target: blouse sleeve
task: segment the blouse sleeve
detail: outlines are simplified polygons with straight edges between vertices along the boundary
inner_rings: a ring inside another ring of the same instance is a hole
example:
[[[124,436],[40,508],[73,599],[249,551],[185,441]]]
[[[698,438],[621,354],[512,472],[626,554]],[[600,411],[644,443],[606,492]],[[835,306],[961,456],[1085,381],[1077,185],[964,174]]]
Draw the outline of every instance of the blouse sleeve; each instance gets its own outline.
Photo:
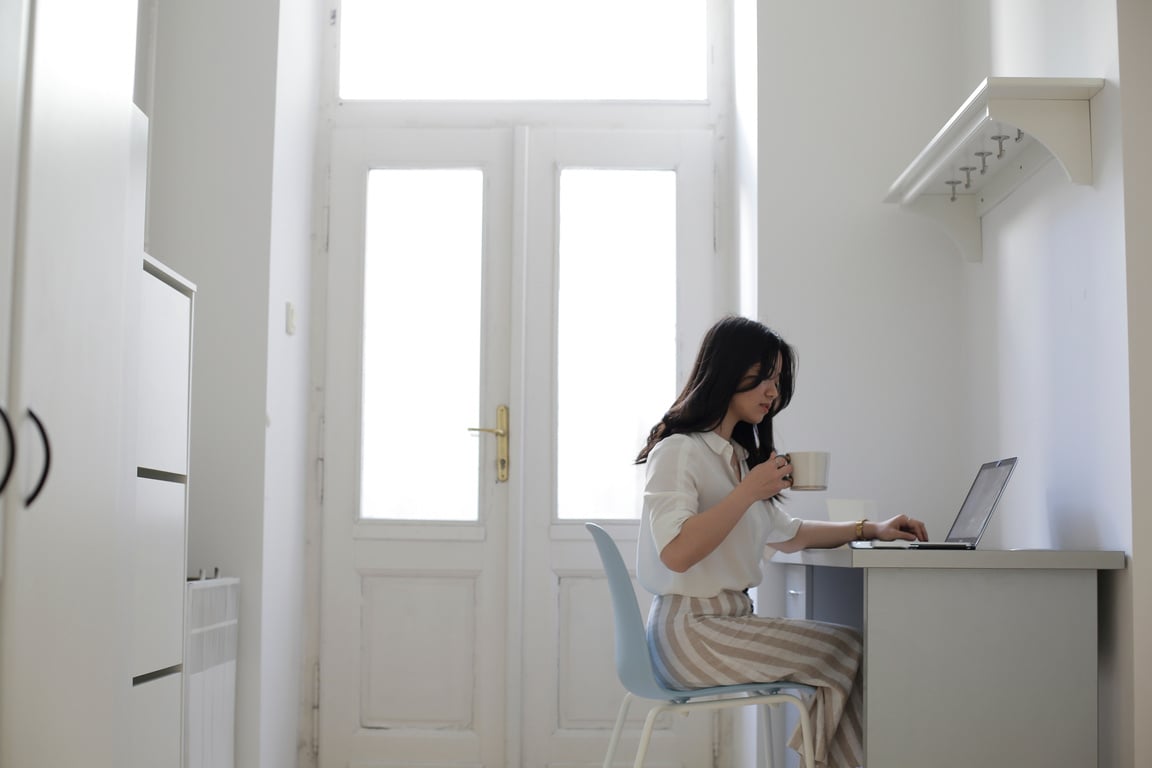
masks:
[[[647,472],[643,504],[648,517],[657,554],[678,535],[684,522],[699,511],[699,495],[697,489],[695,473],[696,468],[691,460],[692,447],[690,438],[685,435],[672,435],[659,442],[650,453],[647,460]]]
[[[788,541],[796,536],[802,523],[802,519],[792,517],[778,505],[767,501],[763,503],[768,511],[768,528],[767,543],[778,543]]]

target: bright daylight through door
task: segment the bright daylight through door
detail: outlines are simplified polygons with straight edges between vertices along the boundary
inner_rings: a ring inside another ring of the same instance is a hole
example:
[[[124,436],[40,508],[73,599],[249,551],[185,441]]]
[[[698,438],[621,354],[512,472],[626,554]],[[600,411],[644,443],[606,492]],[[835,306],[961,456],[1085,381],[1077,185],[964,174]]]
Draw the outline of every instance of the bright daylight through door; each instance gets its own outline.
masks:
[[[559,228],[557,382],[557,514],[559,519],[637,518],[644,471],[632,463],[651,427],[674,397],[676,305],[676,173],[671,171],[564,170],[559,185]]]
[[[364,266],[364,319],[360,517],[382,519],[477,520],[478,437],[462,428],[479,418],[482,221],[482,171],[470,169],[377,170],[368,173]],[[435,505],[427,503],[429,488],[438,488]]]
[[[703,0],[425,0],[416,1],[342,0],[339,97],[351,100],[562,100],[611,99],[699,101],[707,97],[707,3]]]

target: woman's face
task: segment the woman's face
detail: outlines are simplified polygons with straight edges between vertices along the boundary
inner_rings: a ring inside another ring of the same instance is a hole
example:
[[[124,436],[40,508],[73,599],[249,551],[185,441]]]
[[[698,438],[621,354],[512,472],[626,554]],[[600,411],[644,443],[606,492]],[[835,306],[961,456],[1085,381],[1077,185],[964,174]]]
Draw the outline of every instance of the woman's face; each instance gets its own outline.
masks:
[[[774,363],[772,374],[761,382],[761,365],[757,364],[748,369],[737,388],[742,390],[732,396],[728,409],[728,418],[737,421],[742,421],[752,424],[758,424],[773,411],[779,392],[778,388],[782,361],[781,356],[778,354]]]

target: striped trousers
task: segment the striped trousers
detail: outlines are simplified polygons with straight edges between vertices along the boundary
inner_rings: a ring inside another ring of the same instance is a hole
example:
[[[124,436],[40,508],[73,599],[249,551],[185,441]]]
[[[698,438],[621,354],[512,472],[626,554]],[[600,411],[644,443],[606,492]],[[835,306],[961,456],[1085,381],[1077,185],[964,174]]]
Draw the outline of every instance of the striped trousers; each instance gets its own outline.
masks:
[[[848,627],[811,621],[757,616],[752,613],[752,601],[745,593],[725,591],[713,598],[697,598],[678,595],[657,596],[652,604],[648,620],[648,639],[657,675],[668,688],[687,689],[754,682],[792,681],[817,687],[817,693],[809,703],[813,731],[816,766],[830,768],[856,768],[863,763],[862,732],[862,640],[859,632]],[[798,727],[788,745],[801,752],[802,742]]]

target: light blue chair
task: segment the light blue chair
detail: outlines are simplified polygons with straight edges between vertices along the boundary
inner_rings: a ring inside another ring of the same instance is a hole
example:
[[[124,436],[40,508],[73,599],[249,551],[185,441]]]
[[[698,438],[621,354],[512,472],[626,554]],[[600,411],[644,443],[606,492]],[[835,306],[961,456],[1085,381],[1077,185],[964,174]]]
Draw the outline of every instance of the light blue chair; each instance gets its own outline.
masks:
[[[585,524],[596,544],[607,576],[614,616],[617,673],[626,693],[616,720],[603,766],[611,768],[628,710],[635,697],[654,701],[645,721],[633,768],[642,768],[656,719],[664,711],[688,712],[698,710],[713,710],[758,705],[772,706],[787,703],[795,705],[799,713],[806,768],[814,768],[812,731],[808,710],[801,696],[815,694],[814,687],[792,682],[772,682],[719,686],[685,691],[666,688],[655,678],[645,628],[630,575],[615,543],[601,526],[590,522]],[[771,768],[771,750],[765,750]]]

